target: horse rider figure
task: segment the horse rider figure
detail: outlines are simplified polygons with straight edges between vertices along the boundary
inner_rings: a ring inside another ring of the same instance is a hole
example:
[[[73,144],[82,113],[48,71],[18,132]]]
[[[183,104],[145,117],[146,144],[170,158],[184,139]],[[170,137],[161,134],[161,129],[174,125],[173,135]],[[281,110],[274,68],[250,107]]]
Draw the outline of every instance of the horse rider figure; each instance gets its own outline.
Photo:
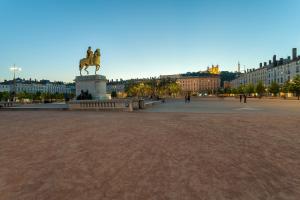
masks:
[[[93,52],[91,47],[89,46],[87,51],[86,54],[86,58],[80,59],[79,65],[80,75],[82,75],[81,72],[82,68],[83,69],[89,74],[87,70],[88,67],[91,66],[95,66],[95,75],[100,68],[100,56],[101,58],[100,50],[99,48],[94,51],[96,52]]]
[[[89,45],[87,52],[86,58],[88,59],[89,65],[92,65],[93,64],[93,60],[94,54],[90,46]]]

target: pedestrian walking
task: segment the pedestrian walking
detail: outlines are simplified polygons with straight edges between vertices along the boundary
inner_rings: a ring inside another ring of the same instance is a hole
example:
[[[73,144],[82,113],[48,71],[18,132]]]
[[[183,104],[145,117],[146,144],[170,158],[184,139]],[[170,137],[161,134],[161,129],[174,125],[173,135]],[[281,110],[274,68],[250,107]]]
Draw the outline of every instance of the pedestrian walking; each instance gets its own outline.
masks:
[[[187,94],[185,94],[185,103],[187,103]]]
[[[239,95],[240,99],[240,104],[242,101],[242,97],[243,99],[242,94]]]
[[[188,94],[187,99],[188,103],[190,103],[190,97],[191,99],[190,94]]]
[[[244,93],[244,103],[247,103],[247,97]]]

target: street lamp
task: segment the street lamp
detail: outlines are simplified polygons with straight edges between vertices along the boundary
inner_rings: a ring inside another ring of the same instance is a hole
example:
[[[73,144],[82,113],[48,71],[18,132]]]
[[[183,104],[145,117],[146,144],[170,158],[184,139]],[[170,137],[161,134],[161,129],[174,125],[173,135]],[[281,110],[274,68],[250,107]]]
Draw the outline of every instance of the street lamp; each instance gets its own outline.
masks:
[[[15,63],[14,66],[9,68],[11,72],[12,70],[13,74],[13,91],[14,95],[13,93],[14,97],[13,95],[13,101],[15,101],[16,95],[16,86],[15,73],[21,71],[21,68],[15,66]]]

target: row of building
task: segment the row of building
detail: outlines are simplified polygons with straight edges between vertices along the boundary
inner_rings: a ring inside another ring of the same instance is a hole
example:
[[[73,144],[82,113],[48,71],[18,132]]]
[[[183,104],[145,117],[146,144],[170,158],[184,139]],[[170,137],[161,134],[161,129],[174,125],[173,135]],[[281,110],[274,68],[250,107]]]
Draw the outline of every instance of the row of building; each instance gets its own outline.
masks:
[[[217,64],[216,66],[212,65],[211,67],[208,67],[206,71],[202,71],[191,73],[180,74],[172,75],[163,75],[159,77],[162,78],[170,78],[176,80],[176,81],[180,86],[183,93],[215,93],[218,88],[220,88],[221,83],[219,66]]]
[[[18,93],[23,92],[31,93],[33,94],[38,92],[45,93],[56,94],[54,93],[63,94],[74,94],[75,92],[75,84],[66,84],[62,82],[51,82],[48,80],[43,80],[39,81],[33,80],[35,81],[16,78],[18,79],[6,81],[0,83],[0,92],[14,92]]]
[[[202,76],[191,76],[178,78],[176,82],[180,85],[182,92],[201,93],[215,93],[216,91],[220,86],[220,79],[219,75],[214,75],[208,74],[210,75]]]
[[[297,48],[292,48],[292,57],[290,56],[284,59],[284,58],[277,59],[275,54],[273,57],[273,59],[268,61],[269,62],[260,63],[259,68],[255,69],[247,69],[244,73],[240,73],[236,79],[232,80],[230,84],[232,88],[237,88],[242,85],[246,85],[251,84],[255,85],[261,81],[267,88],[273,81],[281,85],[288,81],[292,81],[292,80],[296,75],[300,75],[300,56],[297,55]]]
[[[274,81],[280,84],[282,84],[293,79],[296,75],[300,74],[300,56],[297,56],[297,49],[293,47],[292,53],[292,57],[289,56],[285,59],[281,58],[277,60],[274,54],[273,59],[268,62],[261,63],[258,69],[248,69],[243,73],[238,72],[234,73],[235,79],[230,82],[224,81],[222,85],[224,88],[228,87],[237,88],[243,85],[253,84],[254,85],[261,81],[266,87],[270,85]],[[171,79],[177,82],[181,88],[181,92],[200,93],[215,93],[221,86],[221,79],[218,65],[212,67],[208,67],[206,71],[192,72],[188,72],[183,74],[165,75],[161,75],[158,79]],[[70,94],[75,93],[75,83],[67,84],[60,82],[51,82],[48,80],[34,81],[17,78],[15,81],[11,80],[0,83],[0,92],[6,91],[11,92],[16,91],[16,93],[23,92],[34,93],[38,92],[55,94],[54,93]],[[115,91],[118,93],[124,93],[128,82],[140,83],[149,81],[151,78],[149,79],[138,79],[124,80],[120,79],[115,81],[111,80],[107,82],[107,94]]]
[[[220,76],[219,65],[214,66],[208,67],[206,71],[192,72],[181,74],[166,75],[162,75],[158,78],[138,79],[123,80],[109,81],[107,83],[107,93],[111,93],[111,92],[115,91],[120,94],[125,92],[126,85],[130,82],[135,84],[140,83],[148,82],[151,80],[155,80],[170,79],[174,81],[180,85],[182,93],[214,93],[220,86],[221,81]]]

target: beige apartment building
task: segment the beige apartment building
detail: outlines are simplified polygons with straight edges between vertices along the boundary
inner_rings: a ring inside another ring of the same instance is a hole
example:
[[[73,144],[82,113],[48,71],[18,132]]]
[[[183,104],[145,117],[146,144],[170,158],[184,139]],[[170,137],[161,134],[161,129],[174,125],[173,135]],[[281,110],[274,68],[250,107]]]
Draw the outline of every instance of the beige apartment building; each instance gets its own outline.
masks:
[[[211,76],[203,77],[182,77],[177,79],[177,82],[181,87],[183,93],[189,92],[194,93],[214,93],[220,86],[220,79],[219,75],[209,75]]]

